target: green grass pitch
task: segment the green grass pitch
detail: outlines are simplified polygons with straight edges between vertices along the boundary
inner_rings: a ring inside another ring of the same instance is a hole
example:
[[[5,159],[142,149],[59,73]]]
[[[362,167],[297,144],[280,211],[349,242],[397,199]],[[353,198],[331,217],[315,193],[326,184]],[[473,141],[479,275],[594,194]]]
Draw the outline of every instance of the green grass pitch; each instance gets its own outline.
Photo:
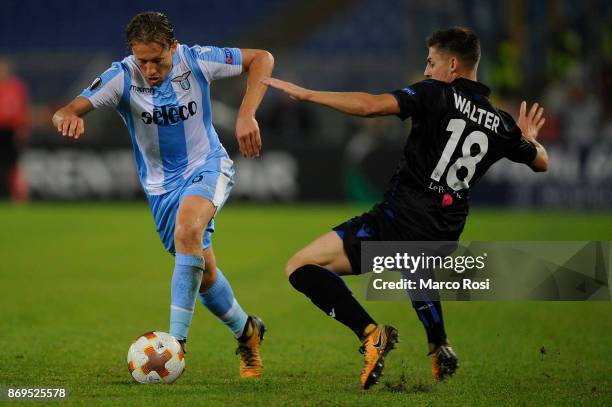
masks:
[[[612,302],[497,302],[445,303],[447,331],[461,360],[459,373],[445,384],[432,383],[424,333],[409,303],[365,303],[376,320],[397,325],[402,342],[388,357],[384,380],[370,391],[363,394],[357,385],[362,362],[356,338],[344,327],[324,315],[290,287],[283,274],[284,263],[293,252],[334,225],[364,209],[339,206],[251,206],[229,205],[218,216],[214,241],[218,261],[245,310],[261,316],[269,327],[264,346],[265,377],[260,381],[240,381],[234,342],[228,330],[198,303],[188,342],[187,370],[175,384],[167,386],[142,386],[132,381],[124,361],[129,344],[138,334],[154,329],[167,331],[170,279],[173,261],[160,244],[146,204],[37,204],[22,206],[0,205],[0,345],[0,387],[67,387],[71,393],[67,403],[78,405],[220,405],[241,406],[264,405],[380,406],[401,405],[435,406],[514,405],[606,405],[612,398]],[[612,240],[612,214],[494,211],[474,208],[463,236],[465,240]],[[348,279],[360,295],[358,278]]]

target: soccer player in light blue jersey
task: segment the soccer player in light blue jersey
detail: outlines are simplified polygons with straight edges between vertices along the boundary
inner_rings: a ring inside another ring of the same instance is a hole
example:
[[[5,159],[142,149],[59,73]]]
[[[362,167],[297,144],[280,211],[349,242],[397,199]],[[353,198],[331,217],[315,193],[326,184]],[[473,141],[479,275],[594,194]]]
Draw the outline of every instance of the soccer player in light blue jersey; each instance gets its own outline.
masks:
[[[274,62],[272,54],[262,50],[180,45],[174,37],[173,28],[166,15],[156,12],[145,12],[135,16],[126,28],[127,43],[133,54],[113,64],[74,100],[57,111],[53,117],[53,124],[61,135],[77,139],[85,132],[83,116],[94,108],[109,106],[116,108],[127,127],[133,144],[139,178],[148,199],[158,232],[166,250],[176,257],[171,284],[170,333],[185,345],[198,292],[202,303],[230,329],[237,340],[240,357],[240,376],[245,377],[260,377],[262,373],[260,346],[265,330],[263,322],[255,316],[248,316],[238,303],[226,278],[216,264],[211,239],[214,228],[214,216],[226,201],[233,184],[234,167],[212,124],[211,117],[210,82],[248,72],[247,88],[236,121],[236,134],[241,154],[251,158],[258,157],[261,147],[261,138],[255,113],[268,87],[260,81],[271,74]]]

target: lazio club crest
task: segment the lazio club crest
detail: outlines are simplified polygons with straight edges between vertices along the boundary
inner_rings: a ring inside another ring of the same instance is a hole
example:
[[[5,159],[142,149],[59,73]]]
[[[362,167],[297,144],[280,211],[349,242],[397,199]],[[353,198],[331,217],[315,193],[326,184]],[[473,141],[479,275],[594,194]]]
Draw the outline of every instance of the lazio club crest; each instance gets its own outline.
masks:
[[[178,82],[183,90],[189,90],[190,88],[190,83],[188,79],[188,78],[191,73],[191,71],[189,71],[181,75],[177,76],[172,79],[172,82]]]

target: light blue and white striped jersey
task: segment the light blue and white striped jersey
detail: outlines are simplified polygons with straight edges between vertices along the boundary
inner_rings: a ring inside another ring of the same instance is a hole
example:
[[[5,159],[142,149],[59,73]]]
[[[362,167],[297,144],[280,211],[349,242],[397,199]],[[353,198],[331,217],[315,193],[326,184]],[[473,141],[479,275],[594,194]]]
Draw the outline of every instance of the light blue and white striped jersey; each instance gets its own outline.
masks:
[[[212,124],[212,111],[210,97],[210,84],[213,80],[239,75],[242,71],[242,55],[239,48],[223,48],[179,45],[173,57],[173,68],[162,84],[150,87],[132,55],[119,62],[115,62],[88,88],[82,92],[81,96],[88,98],[94,107],[111,106],[116,108],[128,128],[132,140],[139,177],[145,192],[150,195],[160,195],[177,187],[210,157],[225,151]]]

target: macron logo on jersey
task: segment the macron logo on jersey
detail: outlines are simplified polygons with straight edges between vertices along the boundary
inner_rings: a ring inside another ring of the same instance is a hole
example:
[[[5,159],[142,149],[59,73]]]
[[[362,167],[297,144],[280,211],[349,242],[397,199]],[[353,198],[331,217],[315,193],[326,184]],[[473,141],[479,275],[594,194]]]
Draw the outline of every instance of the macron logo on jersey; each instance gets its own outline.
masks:
[[[150,124],[163,125],[161,126],[173,125],[181,121],[187,120],[192,116],[196,114],[198,107],[196,101],[192,101],[185,105],[170,104],[157,107],[151,112],[142,112],[141,116],[142,120],[145,124]]]
[[[151,96],[154,92],[154,89],[152,88],[138,87],[134,85],[131,85],[130,88],[131,91],[139,92],[140,93],[151,94]]]
[[[401,89],[401,91],[411,96],[415,96],[416,95],[416,91],[414,89],[410,87],[406,87],[406,88]]]

